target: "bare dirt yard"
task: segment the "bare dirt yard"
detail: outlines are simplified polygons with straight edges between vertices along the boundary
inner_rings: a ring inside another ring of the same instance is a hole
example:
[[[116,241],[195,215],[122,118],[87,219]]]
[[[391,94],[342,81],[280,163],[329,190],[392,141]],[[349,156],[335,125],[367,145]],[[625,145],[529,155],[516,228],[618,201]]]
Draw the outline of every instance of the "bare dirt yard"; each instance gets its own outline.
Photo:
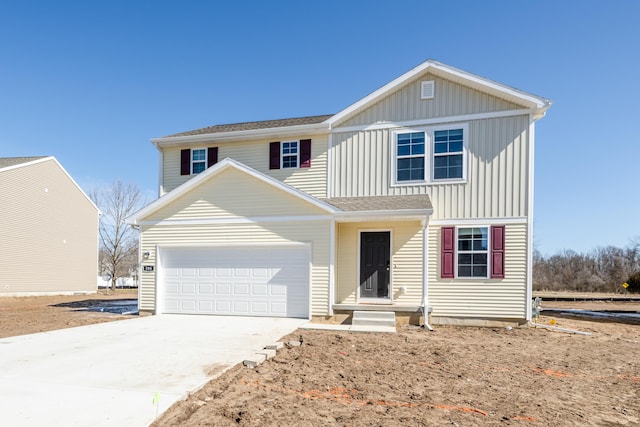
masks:
[[[541,323],[593,333],[589,336],[530,328],[512,328],[436,327],[432,333],[416,327],[400,327],[397,334],[356,333],[299,329],[282,341],[302,341],[301,347],[284,347],[275,357],[254,369],[235,366],[162,414],[154,425],[161,426],[421,426],[493,426],[595,426],[640,425],[640,325],[611,322],[601,322],[546,315],[542,312]],[[59,297],[0,298],[0,337],[4,337],[130,318],[122,315],[89,310],[114,299],[137,298],[136,290],[116,293]],[[544,302],[542,307],[640,311],[640,303],[608,302]]]
[[[307,330],[300,330],[282,339],[302,341],[302,346],[280,349],[275,357],[254,369],[236,366],[168,410],[153,424],[159,426],[466,426],[474,425],[589,426],[640,425],[640,326],[613,322],[600,322],[543,316],[540,323],[593,333],[587,336],[526,327],[514,328],[437,327],[432,333],[416,327],[400,327],[397,334],[381,334]],[[614,303],[617,310],[640,311],[640,303]],[[559,303],[545,304],[568,308],[581,303]],[[613,309],[610,303],[604,309]]]
[[[85,295],[59,296],[19,297],[0,297],[0,338],[34,333],[131,318],[132,316],[111,313],[107,311],[92,311],[93,308],[103,306],[105,302],[122,299],[137,299],[137,289],[119,290],[114,291],[100,290],[97,294]]]

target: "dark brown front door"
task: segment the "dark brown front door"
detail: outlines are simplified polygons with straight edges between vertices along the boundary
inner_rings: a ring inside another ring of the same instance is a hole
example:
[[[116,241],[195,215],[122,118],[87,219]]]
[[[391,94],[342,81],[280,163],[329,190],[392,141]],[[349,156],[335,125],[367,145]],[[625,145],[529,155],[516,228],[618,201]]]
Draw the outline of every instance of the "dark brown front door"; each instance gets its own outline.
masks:
[[[389,298],[390,268],[390,232],[361,232],[360,259],[360,298]]]

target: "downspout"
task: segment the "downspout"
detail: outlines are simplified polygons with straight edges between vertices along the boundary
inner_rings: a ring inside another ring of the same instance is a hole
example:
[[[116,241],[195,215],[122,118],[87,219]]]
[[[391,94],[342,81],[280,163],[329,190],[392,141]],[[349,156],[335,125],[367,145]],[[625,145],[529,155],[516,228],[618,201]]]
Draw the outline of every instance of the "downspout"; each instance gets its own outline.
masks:
[[[424,327],[433,332],[433,329],[429,323],[428,318],[429,314],[428,295],[428,223],[429,215],[421,221],[423,242],[422,247],[423,252],[422,285],[422,310],[424,322]]]

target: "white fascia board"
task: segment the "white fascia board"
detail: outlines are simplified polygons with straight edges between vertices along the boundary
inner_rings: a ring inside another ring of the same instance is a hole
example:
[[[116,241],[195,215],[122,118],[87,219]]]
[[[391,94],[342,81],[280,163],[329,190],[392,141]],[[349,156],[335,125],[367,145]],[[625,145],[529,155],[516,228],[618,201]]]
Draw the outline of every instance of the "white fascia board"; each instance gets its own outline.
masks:
[[[375,221],[407,221],[414,220],[421,221],[428,217],[433,213],[433,209],[412,209],[408,210],[393,210],[371,211],[342,211],[334,213],[336,222],[352,222]]]
[[[496,82],[452,67],[431,59],[429,59],[353,104],[339,112],[325,121],[333,128],[335,124],[350,115],[374,103],[393,90],[401,86],[418,75],[429,69],[434,69],[436,75],[452,76],[466,81],[474,85],[484,87],[489,93],[497,93],[508,99],[517,100],[537,110],[540,110],[540,114],[544,115],[544,111],[551,105],[551,101]]]
[[[268,138],[274,136],[282,137],[291,136],[300,136],[313,135],[321,133],[327,133],[330,127],[324,123],[269,128],[239,131],[183,136],[154,138],[150,141],[158,148],[206,141],[209,142],[219,142],[242,141],[249,139],[262,138]]]
[[[175,200],[182,195],[207,180],[219,173],[231,167],[246,173],[264,182],[289,194],[306,201],[330,213],[336,212],[336,208],[312,196],[282,182],[268,176],[230,158],[226,158],[189,180],[140,210],[125,220],[129,224],[136,225],[140,224],[140,219],[145,217]]]
[[[532,109],[518,109],[485,113],[469,114],[456,116],[452,116],[396,122],[385,121],[378,122],[371,124],[332,128],[331,134],[336,133],[365,131],[400,128],[409,128],[419,126],[424,126],[443,125],[451,123],[466,122],[477,120],[521,116],[530,116],[536,111]]]
[[[291,222],[298,221],[302,222],[315,221],[330,221],[333,217],[330,213],[323,215],[301,215],[297,216],[293,215],[283,216],[242,217],[226,218],[187,219],[171,220],[143,220],[139,221],[139,225],[146,226],[193,226],[220,225],[243,224],[255,224],[281,222]]]
[[[6,168],[0,168],[0,172],[3,172],[28,166],[35,164],[41,163],[52,159],[56,159],[52,156],[47,156],[49,157],[45,157],[33,160],[26,162],[13,165],[5,167]]]
[[[429,223],[430,225],[439,226],[445,225],[450,226],[464,226],[487,225],[519,224],[525,224],[529,222],[527,217],[499,217],[497,218],[478,218],[456,219],[431,219]]]

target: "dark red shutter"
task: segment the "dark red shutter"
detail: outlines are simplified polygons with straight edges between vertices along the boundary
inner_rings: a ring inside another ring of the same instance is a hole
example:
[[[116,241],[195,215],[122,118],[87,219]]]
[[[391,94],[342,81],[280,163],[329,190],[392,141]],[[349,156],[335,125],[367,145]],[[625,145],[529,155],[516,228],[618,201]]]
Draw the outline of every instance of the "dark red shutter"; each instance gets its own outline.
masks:
[[[211,167],[212,166],[218,162],[218,147],[208,147],[207,152],[207,167]]]
[[[441,278],[454,278],[455,276],[454,272],[455,240],[455,227],[441,227]]]
[[[181,151],[181,175],[190,175],[191,173],[191,150],[189,149],[184,149],[182,150]]]
[[[491,278],[505,278],[505,273],[504,263],[505,257],[505,226],[491,226]]]
[[[269,169],[280,169],[280,142],[272,142],[268,145],[270,146],[269,155]]]
[[[309,168],[311,165],[311,139],[304,140],[300,140],[300,168]]]

